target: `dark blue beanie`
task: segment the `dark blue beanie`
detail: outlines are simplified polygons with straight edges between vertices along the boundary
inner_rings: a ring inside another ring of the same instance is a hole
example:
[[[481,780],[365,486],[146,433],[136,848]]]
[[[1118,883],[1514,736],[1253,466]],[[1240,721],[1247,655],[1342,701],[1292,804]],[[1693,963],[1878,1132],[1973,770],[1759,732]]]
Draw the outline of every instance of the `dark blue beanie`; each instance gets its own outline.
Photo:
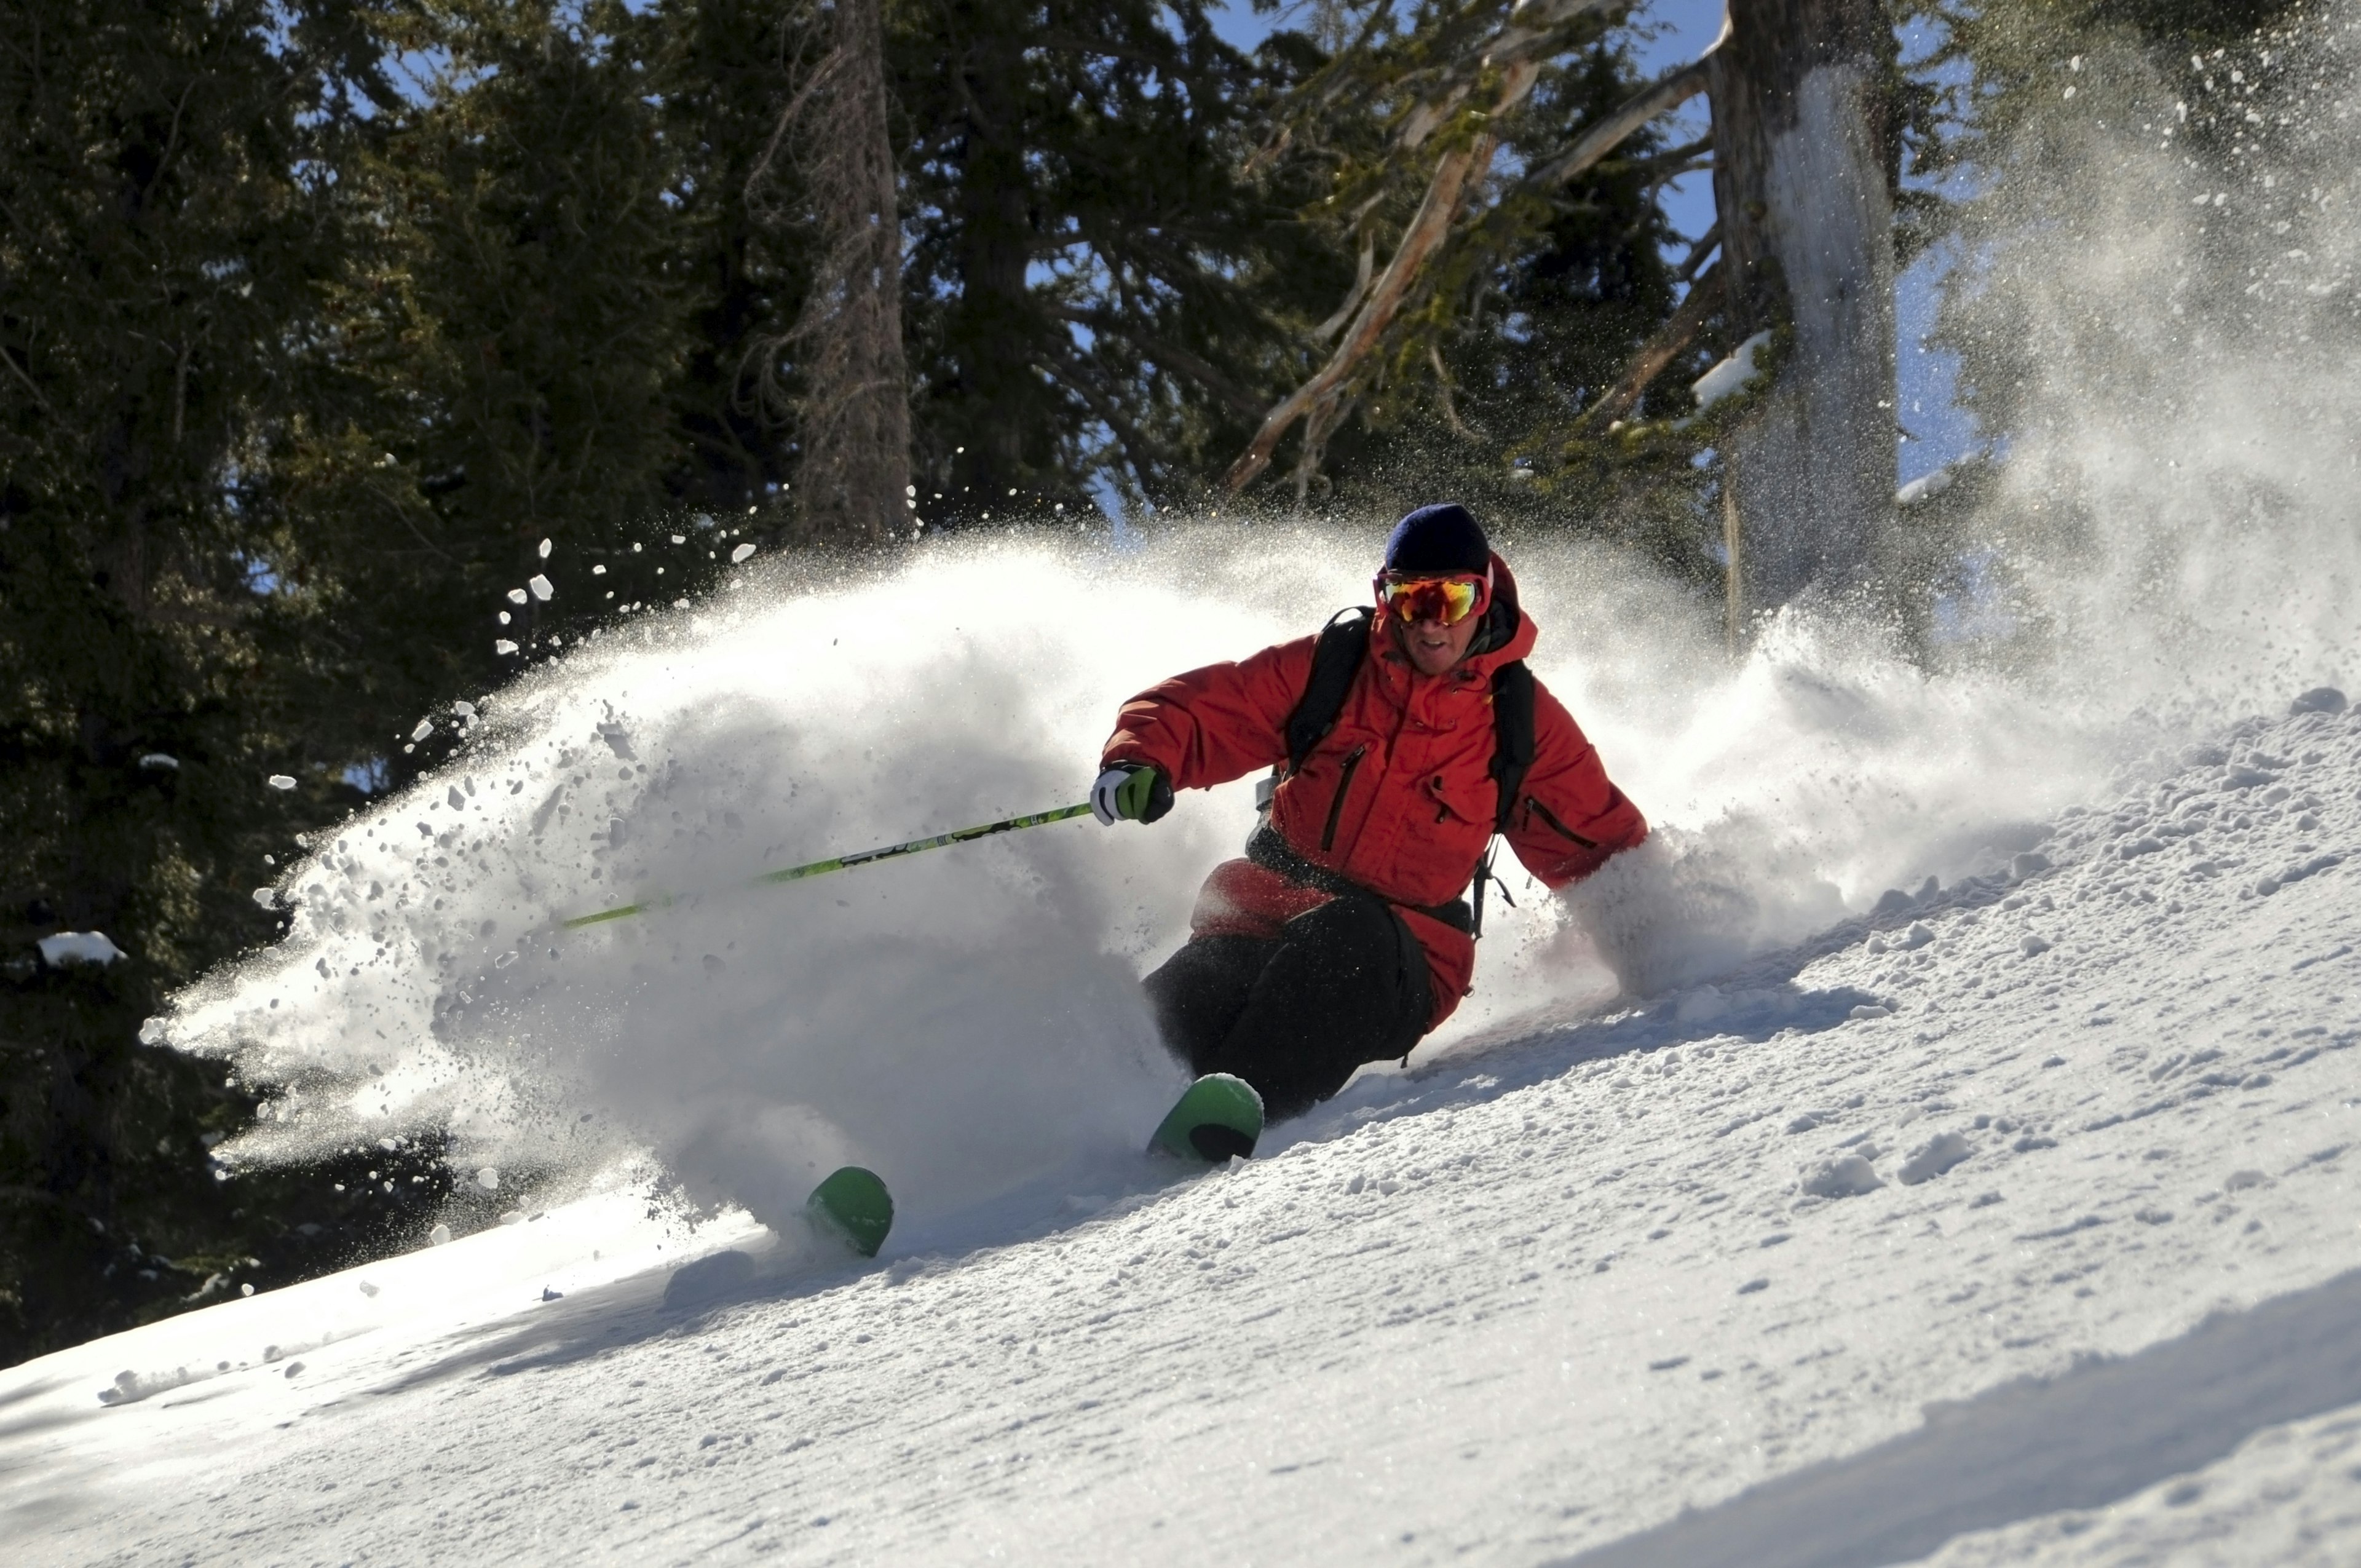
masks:
[[[1382,569],[1389,573],[1416,574],[1467,573],[1480,575],[1488,570],[1492,553],[1482,529],[1465,508],[1455,503],[1439,503],[1418,508],[1400,520],[1389,539]]]

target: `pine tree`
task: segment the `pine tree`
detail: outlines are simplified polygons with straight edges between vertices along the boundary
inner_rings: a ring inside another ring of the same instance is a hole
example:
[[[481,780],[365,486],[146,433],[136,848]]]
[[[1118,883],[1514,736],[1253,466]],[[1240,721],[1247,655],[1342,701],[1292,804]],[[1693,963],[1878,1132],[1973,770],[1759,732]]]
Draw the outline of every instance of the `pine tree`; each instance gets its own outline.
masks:
[[[1213,34],[1202,3],[1017,5],[1007,0],[915,0],[888,13],[890,75],[906,129],[906,218],[914,234],[908,291],[920,513],[932,523],[977,524],[1087,506],[1093,476],[1104,474],[1134,499],[1201,494],[1211,468],[1269,394],[1279,315],[1343,288],[1350,273],[1295,221],[1296,191],[1246,180],[1248,122],[1266,74],[1290,71],[1284,49],[1251,63]]]
[[[388,112],[339,184],[354,239],[326,295],[327,333],[307,408],[280,461],[284,497],[337,566],[340,619],[363,632],[379,606],[391,607],[401,635],[372,638],[371,688],[428,701],[472,697],[555,639],[560,646],[625,606],[667,602],[707,574],[681,553],[647,549],[649,515],[668,504],[690,457],[678,400],[699,293],[687,267],[692,230],[677,194],[683,162],[664,133],[640,24],[621,4],[592,4],[574,15],[547,0],[451,0],[406,16],[385,44],[439,64],[409,100]],[[425,759],[393,763],[397,781]]]
[[[295,528],[272,500],[267,455],[290,412],[296,346],[313,334],[313,291],[334,269],[338,231],[322,158],[376,82],[362,34],[343,5],[273,5],[259,0],[69,0],[0,7],[0,1358],[9,1359],[168,1310],[243,1277],[288,1277],[339,1242],[340,1207],[306,1190],[215,1182],[206,1141],[240,1125],[254,1104],[218,1068],[138,1044],[137,1028],[164,992],[278,928],[247,891],[273,876],[266,857],[348,801],[326,673],[346,659],[329,614],[334,587],[308,571]],[[32,942],[65,930],[103,932],[126,956],[105,966],[48,963]],[[291,1228],[300,1221],[326,1239],[318,1250]]]

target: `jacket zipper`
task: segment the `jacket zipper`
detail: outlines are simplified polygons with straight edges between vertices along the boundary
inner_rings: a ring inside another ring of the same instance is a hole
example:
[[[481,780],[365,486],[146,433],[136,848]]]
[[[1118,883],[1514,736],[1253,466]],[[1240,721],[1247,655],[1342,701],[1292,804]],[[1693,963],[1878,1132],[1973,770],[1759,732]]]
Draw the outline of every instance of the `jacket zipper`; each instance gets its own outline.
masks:
[[[1367,750],[1366,745],[1355,748],[1344,760],[1339,781],[1327,817],[1321,845],[1323,853],[1332,851],[1345,798],[1355,773]]]
[[[1597,841],[1576,833],[1567,828],[1537,798],[1528,795],[1527,800],[1529,814],[1537,812],[1553,829],[1577,846],[1587,850],[1596,850],[1598,846]]]

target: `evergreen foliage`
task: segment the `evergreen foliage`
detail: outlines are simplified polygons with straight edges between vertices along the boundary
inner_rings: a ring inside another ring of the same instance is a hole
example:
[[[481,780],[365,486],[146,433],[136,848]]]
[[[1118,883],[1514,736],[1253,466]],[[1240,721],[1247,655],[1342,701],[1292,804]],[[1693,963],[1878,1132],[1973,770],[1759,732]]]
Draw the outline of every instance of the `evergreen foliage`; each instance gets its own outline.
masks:
[[[1251,427],[1287,369],[1285,321],[1345,288],[1350,274],[1294,220],[1297,189],[1246,178],[1252,114],[1304,60],[1284,41],[1251,62],[1213,34],[1203,1],[1020,4],[1011,0],[913,0],[889,12],[889,69],[907,128],[906,219],[915,240],[908,263],[917,479],[924,513],[954,526],[1035,514],[1047,503],[1088,508],[1093,477],[1104,475],[1132,499],[1191,497]]]
[[[333,685],[346,663],[323,585],[304,571],[295,527],[267,485],[267,453],[294,405],[298,346],[313,329],[313,289],[336,267],[338,225],[318,157],[380,84],[353,15],[340,3],[280,8],[255,0],[71,0],[0,7],[0,1354],[13,1357],[173,1308],[235,1257],[250,1277],[293,1277],[309,1245],[345,1206],[280,1182],[258,1201],[214,1181],[206,1144],[252,1113],[218,1069],[139,1045],[137,1027],[163,992],[276,931],[276,918],[246,892],[271,877],[262,857],[354,797],[335,771],[344,733]],[[30,940],[62,929],[103,931],[129,956],[110,967],[43,965]]]
[[[278,455],[285,505],[304,518],[307,543],[334,564],[339,623],[372,651],[363,685],[408,704],[476,696],[560,627],[576,632],[610,605],[672,599],[678,588],[655,579],[642,525],[686,479],[693,454],[681,404],[701,282],[690,266],[698,218],[678,198],[686,170],[650,99],[658,76],[637,48],[647,33],[620,3],[562,8],[546,0],[451,0],[400,15],[383,46],[435,67],[357,140],[335,195],[352,241],[323,290],[319,350],[307,357],[312,393]],[[565,597],[547,602],[524,588],[535,574],[564,580]],[[495,639],[516,643],[518,654],[496,655]],[[589,565],[609,567],[595,591]]]

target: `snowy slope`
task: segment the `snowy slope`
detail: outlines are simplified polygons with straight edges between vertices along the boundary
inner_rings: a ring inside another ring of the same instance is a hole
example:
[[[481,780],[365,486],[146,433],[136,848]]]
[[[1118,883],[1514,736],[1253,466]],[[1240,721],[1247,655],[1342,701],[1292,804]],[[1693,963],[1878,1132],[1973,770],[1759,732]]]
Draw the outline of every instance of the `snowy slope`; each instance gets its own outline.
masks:
[[[0,1497],[15,1562],[72,1563],[613,1560],[1436,1562],[1739,1564],[2215,1562],[2327,1564],[2361,1560],[2361,720],[2317,711],[2245,726],[2101,809],[2066,811],[2015,871],[1971,879],[1635,1010],[1506,1023],[1402,1075],[1372,1073],[1243,1164],[1189,1181],[1096,1152],[1014,1192],[900,1233],[876,1265],[767,1256],[765,1276],[700,1307],[664,1307],[664,1259],[748,1239],[724,1226],[689,1239],[599,1199],[427,1252],[108,1339],[0,1374]],[[229,1373],[109,1407],[100,1396],[125,1369],[154,1381],[225,1359]]]

